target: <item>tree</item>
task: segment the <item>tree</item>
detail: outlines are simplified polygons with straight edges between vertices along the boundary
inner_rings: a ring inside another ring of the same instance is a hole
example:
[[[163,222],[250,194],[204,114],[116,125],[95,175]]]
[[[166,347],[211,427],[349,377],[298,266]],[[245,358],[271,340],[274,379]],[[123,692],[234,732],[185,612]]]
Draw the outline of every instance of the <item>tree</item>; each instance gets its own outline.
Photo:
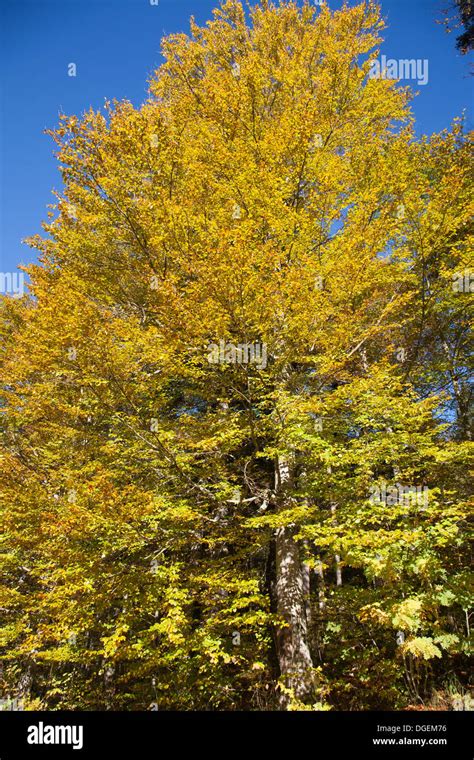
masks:
[[[464,54],[473,49],[474,45],[474,10],[472,0],[456,0],[456,5],[459,12],[460,19],[464,27],[464,31],[457,39],[457,48]]]
[[[444,20],[444,24],[449,32],[451,23],[455,21],[455,27],[459,28],[464,26],[464,31],[456,38],[456,47],[462,54],[466,54],[474,48],[474,9],[472,0],[453,0],[451,7],[452,11],[456,11],[454,17],[447,16]]]
[[[45,228],[49,236],[32,240],[41,262],[30,267],[31,297],[2,301],[3,501],[7,540],[5,687],[46,707],[182,708],[304,709],[398,707],[425,698],[466,650],[467,583],[464,557],[468,491],[466,463],[470,447],[465,409],[468,292],[453,291],[452,282],[468,266],[470,149],[461,122],[430,141],[415,142],[408,92],[393,81],[368,77],[383,27],[378,9],[372,2],[334,12],[291,3],[255,5],[248,24],[241,3],[227,0],[205,26],[163,40],[165,62],[150,83],[150,99],[138,110],[127,102],[108,104],[106,116],[91,111],[80,118],[63,116],[55,137],[65,186]]]

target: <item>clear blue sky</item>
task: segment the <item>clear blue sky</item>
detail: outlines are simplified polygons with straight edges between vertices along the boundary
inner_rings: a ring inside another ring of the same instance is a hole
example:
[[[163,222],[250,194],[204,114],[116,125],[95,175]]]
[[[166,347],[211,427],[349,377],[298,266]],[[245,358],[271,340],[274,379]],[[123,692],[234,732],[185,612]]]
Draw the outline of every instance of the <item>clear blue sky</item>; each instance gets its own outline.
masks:
[[[150,5],[150,0],[0,0],[1,18],[0,56],[2,77],[0,100],[0,272],[14,271],[17,265],[35,259],[35,252],[20,242],[24,238],[41,230],[41,221],[46,218],[47,204],[53,202],[52,189],[62,188],[52,141],[42,130],[56,126],[59,112],[79,114],[90,107],[101,109],[105,99],[129,99],[137,106],[146,99],[148,78],[161,61],[160,40],[163,35],[189,29],[189,16],[194,15],[198,23],[205,23],[219,0],[159,0],[159,6]],[[416,89],[420,92],[413,105],[419,134],[429,134],[444,128],[469,105],[473,93],[468,58],[455,50],[455,34],[448,35],[436,21],[450,0],[379,0],[389,25],[381,52],[392,58],[429,59],[429,84]],[[69,77],[66,67],[73,62],[77,67],[77,77]],[[340,0],[328,0],[330,8],[340,7]]]

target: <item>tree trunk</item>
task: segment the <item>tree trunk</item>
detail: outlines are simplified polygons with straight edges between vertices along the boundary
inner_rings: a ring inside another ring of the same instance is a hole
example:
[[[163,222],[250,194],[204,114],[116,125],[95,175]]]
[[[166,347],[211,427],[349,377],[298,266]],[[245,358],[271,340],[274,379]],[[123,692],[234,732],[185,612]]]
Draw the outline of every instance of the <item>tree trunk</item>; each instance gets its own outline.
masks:
[[[275,539],[276,547],[276,602],[278,616],[283,622],[277,632],[276,642],[280,671],[284,686],[292,691],[297,699],[302,701],[312,698],[314,690],[314,667],[308,642],[307,595],[304,566],[300,558],[300,548],[294,539],[295,525],[277,528]],[[277,490],[282,492],[281,509],[285,503],[285,495],[291,482],[290,470],[287,464],[279,461],[277,471]],[[281,705],[287,707],[290,700],[290,696],[282,693]]]

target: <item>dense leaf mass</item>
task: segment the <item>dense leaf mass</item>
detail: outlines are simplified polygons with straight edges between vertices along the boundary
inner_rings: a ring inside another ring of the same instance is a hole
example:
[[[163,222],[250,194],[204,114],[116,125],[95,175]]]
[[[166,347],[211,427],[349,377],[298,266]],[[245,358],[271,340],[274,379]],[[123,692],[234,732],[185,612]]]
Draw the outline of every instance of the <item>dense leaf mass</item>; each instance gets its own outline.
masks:
[[[207,25],[163,40],[164,63],[151,80],[149,100],[138,110],[127,102],[108,103],[105,111],[63,118],[54,134],[64,183],[41,237],[31,239],[41,258],[29,268],[30,294],[0,301],[1,495],[3,519],[2,690],[34,709],[396,709],[429,703],[451,709],[467,699],[467,658],[470,627],[468,562],[469,466],[472,456],[469,377],[472,244],[472,142],[460,119],[442,134],[415,140],[409,89],[392,80],[369,77],[383,27],[378,7],[370,2],[335,12],[309,4],[260,2],[247,19],[240,1],[226,0]]]

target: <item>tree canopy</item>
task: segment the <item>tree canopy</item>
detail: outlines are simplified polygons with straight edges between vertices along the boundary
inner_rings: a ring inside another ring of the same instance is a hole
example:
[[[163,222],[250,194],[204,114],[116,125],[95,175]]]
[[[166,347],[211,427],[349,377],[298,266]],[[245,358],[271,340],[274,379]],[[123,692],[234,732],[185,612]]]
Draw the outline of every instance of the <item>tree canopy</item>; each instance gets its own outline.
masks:
[[[126,102],[107,103],[106,111],[63,117],[53,133],[64,184],[44,226],[47,235],[30,240],[40,257],[28,270],[31,292],[22,298],[1,298],[1,498],[4,528],[3,692],[24,698],[31,708],[62,709],[400,709],[412,704],[444,704],[465,698],[470,627],[468,561],[469,469],[472,453],[470,369],[472,297],[472,139],[459,118],[443,133],[416,140],[409,90],[393,80],[368,77],[384,31],[379,8],[370,2],[332,12],[324,5],[261,2],[247,15],[239,0],[225,0],[207,25],[163,39],[164,63],[151,79],[148,101],[139,109]]]

